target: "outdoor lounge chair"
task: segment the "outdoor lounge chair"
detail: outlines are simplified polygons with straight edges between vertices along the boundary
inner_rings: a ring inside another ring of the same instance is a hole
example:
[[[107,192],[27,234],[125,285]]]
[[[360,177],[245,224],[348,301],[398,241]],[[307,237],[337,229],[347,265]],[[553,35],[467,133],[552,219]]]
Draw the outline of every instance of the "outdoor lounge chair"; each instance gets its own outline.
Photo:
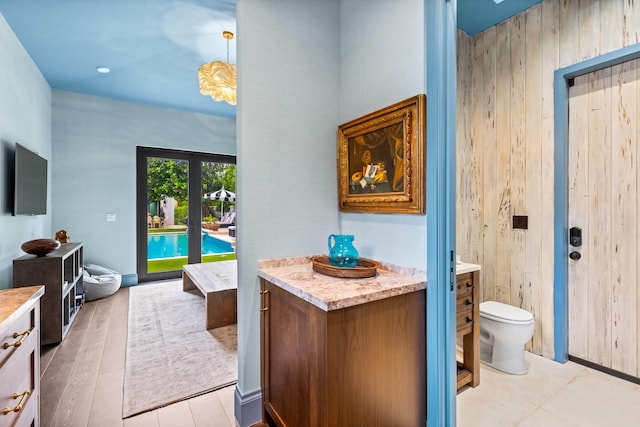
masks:
[[[221,228],[225,228],[230,226],[235,225],[235,217],[236,213],[234,212],[227,212],[229,213],[223,215],[221,219],[221,220],[216,222]]]
[[[216,222],[217,223],[211,222],[203,222],[202,225],[203,228],[207,230],[217,231],[220,227],[220,225]]]

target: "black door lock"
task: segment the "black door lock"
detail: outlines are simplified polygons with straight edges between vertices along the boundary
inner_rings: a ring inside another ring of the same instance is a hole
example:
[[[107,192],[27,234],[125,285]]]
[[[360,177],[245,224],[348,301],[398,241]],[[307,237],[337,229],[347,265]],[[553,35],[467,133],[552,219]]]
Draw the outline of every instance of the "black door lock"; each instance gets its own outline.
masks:
[[[580,247],[582,244],[582,232],[581,228],[577,227],[572,227],[569,231],[569,242],[571,246],[576,247]]]
[[[573,260],[578,260],[582,257],[581,256],[580,252],[574,251],[572,251],[569,255],[569,257]]]

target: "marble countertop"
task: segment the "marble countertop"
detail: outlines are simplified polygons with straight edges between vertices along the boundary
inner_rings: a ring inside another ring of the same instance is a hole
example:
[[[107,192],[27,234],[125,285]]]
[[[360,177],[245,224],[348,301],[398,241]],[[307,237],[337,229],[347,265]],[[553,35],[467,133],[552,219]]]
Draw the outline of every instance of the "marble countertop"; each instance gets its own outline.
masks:
[[[457,275],[475,271],[477,271],[481,270],[481,266],[479,265],[469,263],[461,262],[456,265],[456,273]]]
[[[22,315],[27,310],[32,306],[24,303],[33,302],[39,298],[44,294],[44,286],[39,285],[37,286],[32,286],[0,290],[0,330],[4,330],[7,326]]]
[[[272,283],[325,311],[336,310],[403,294],[426,289],[426,272],[417,269],[386,263],[380,263],[377,276],[363,279],[351,278],[338,278],[315,272],[312,268],[311,257],[294,257],[277,259],[261,260],[259,264],[258,275]]]

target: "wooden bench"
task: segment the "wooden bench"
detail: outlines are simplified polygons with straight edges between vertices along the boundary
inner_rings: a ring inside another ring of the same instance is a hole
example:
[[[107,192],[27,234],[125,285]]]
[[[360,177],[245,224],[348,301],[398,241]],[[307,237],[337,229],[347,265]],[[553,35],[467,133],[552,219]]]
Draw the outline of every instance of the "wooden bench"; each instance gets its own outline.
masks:
[[[205,296],[206,320],[206,329],[212,329],[237,323],[237,260],[183,265],[183,292],[197,289]]]

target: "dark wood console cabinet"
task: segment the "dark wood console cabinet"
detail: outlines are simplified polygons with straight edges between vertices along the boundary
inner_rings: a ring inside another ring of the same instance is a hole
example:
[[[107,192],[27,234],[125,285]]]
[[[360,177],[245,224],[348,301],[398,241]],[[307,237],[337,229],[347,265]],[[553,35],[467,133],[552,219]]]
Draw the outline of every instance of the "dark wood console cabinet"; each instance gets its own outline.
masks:
[[[83,243],[68,243],[44,256],[26,255],[13,260],[13,288],[40,285],[45,285],[45,292],[41,300],[41,324],[40,328],[41,336],[41,345],[57,343],[63,340],[84,300],[82,284],[83,266]]]

